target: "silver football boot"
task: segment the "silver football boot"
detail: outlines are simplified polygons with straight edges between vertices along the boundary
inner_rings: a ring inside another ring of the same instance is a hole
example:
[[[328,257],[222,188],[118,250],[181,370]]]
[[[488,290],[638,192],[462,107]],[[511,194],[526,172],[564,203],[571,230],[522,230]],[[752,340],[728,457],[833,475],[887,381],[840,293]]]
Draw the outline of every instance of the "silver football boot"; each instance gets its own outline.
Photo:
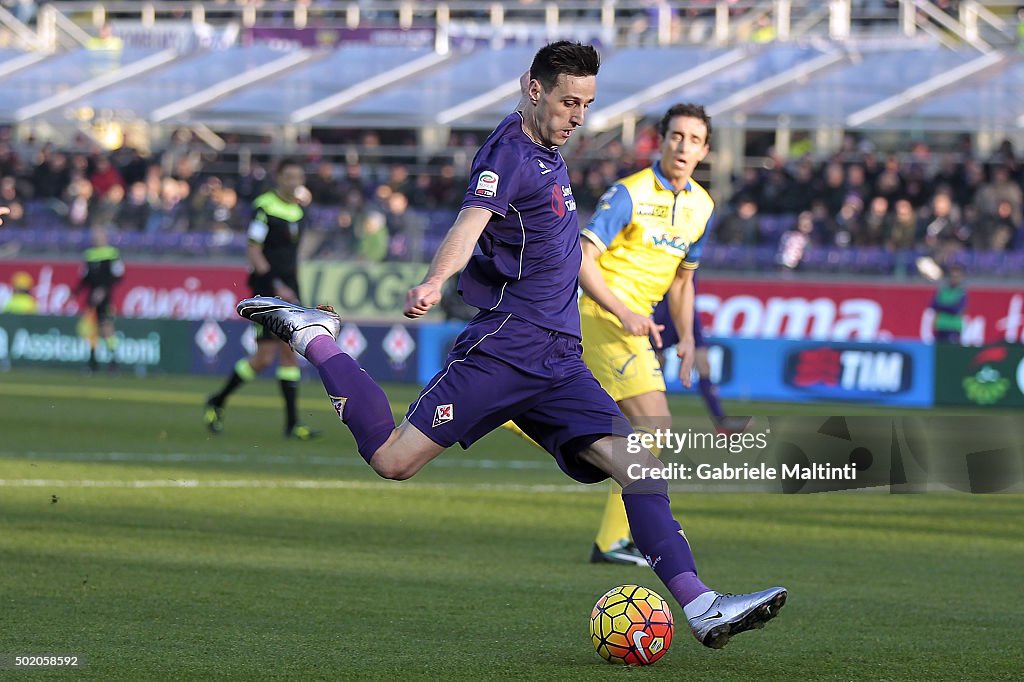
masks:
[[[240,301],[236,309],[239,315],[254,322],[262,324],[270,331],[290,345],[293,350],[304,356],[308,343],[317,336],[328,334],[335,340],[341,331],[341,319],[330,307],[307,308],[293,304],[275,297],[257,296]]]
[[[688,619],[688,623],[694,635],[701,643],[710,648],[719,649],[725,646],[732,636],[748,630],[763,628],[765,623],[776,616],[785,603],[787,596],[787,589],[780,587],[752,593],[736,595],[728,594],[719,594],[703,614]]]

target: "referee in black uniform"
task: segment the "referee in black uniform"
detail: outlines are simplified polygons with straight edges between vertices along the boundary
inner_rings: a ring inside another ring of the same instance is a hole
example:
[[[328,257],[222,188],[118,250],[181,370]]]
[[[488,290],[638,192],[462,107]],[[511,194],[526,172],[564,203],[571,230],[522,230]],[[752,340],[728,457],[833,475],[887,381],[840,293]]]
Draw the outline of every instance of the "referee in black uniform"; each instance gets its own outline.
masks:
[[[298,246],[304,214],[302,206],[308,196],[303,168],[296,160],[284,159],[278,163],[275,188],[258,196],[253,203],[253,218],[249,227],[247,253],[250,272],[248,282],[253,295],[272,295],[297,304],[301,303],[297,276]],[[307,441],[320,434],[297,422],[297,396],[300,373],[295,352],[261,325],[257,325],[257,350],[252,356],[239,360],[220,391],[209,398],[205,406],[204,420],[210,432],[219,433],[223,430],[224,407],[228,398],[234,391],[273,364],[275,357],[279,357],[277,375],[285,405],[285,436]]]

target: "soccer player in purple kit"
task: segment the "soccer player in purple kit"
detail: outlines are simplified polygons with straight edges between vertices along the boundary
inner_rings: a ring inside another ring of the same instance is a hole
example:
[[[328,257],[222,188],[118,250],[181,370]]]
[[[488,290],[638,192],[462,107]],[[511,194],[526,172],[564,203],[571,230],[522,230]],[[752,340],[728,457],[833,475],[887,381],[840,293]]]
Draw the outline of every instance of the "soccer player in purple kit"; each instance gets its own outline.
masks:
[[[698,579],[693,553],[670,509],[666,480],[628,476],[631,464],[650,470],[662,466],[646,449],[632,454],[626,446],[632,427],[583,363],[577,293],[581,257],[580,234],[568,173],[559,149],[582,124],[595,95],[600,58],[594,47],[561,40],[539,49],[532,62],[526,107],[507,116],[484,142],[473,162],[471,178],[459,215],[435,255],[425,279],[406,294],[406,316],[421,317],[440,301],[442,284],[461,268],[460,290],[465,300],[481,310],[460,335],[442,368],[411,405],[402,424],[396,428],[387,396],[366,372],[336,345],[341,319],[330,310],[304,308],[273,297],[255,297],[239,302],[238,314],[266,326],[317,367],[331,401],[356,440],[360,454],[381,477],[404,481],[456,442],[465,448],[509,419],[550,453],[567,476],[589,484],[611,477],[623,486],[622,496],[636,544],[684,610],[695,637],[709,648],[722,648],[734,634],[762,626],[782,608],[788,592],[780,587],[744,595],[719,594]]]

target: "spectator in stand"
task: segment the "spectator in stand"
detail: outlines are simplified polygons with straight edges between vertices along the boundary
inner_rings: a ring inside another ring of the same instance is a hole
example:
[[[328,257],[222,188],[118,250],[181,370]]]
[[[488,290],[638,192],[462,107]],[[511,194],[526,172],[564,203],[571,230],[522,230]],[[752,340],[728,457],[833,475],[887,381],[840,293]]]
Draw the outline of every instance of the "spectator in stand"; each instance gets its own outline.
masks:
[[[891,219],[889,212],[889,201],[883,196],[876,196],[871,201],[868,209],[863,215],[859,231],[853,235],[853,246],[878,247],[883,245],[886,235],[890,229]]]
[[[88,226],[93,192],[93,186],[89,181],[83,178],[73,180],[69,185],[66,194],[65,202],[67,206],[67,219],[70,227],[83,228]]]
[[[921,219],[924,243],[938,262],[942,263],[946,257],[966,246],[970,236],[970,230],[962,224],[960,208],[953,204],[949,191],[943,190],[933,196],[929,208],[922,212]]]
[[[867,203],[873,195],[873,193],[868,185],[864,167],[860,164],[854,163],[848,166],[846,170],[846,187],[847,197],[854,195],[861,201],[862,205]]]
[[[407,167],[402,163],[392,165],[388,174],[388,179],[385,185],[391,189],[392,193],[398,193],[407,196],[414,188],[413,181],[410,175]]]
[[[790,190],[790,198],[794,211],[798,213],[810,209],[816,192],[815,187],[816,179],[814,165],[810,158],[803,158],[796,165]]]
[[[40,153],[38,161],[33,170],[31,180],[34,190],[34,197],[38,199],[60,199],[70,182],[70,173],[67,154],[59,151],[54,151],[44,148]]]
[[[379,211],[373,210],[368,212],[361,226],[361,231],[356,244],[356,255],[359,260],[367,262],[382,262],[388,257],[389,247],[389,234],[385,215]]]
[[[111,185],[105,194],[96,200],[90,212],[90,225],[102,227],[114,227],[116,223],[116,219],[121,205],[124,198],[124,188],[120,185]]]
[[[149,163],[136,148],[123,147],[114,153],[114,157],[113,162],[120,172],[126,188],[131,186],[131,184],[144,180]]]
[[[813,241],[814,223],[812,212],[805,211],[799,214],[795,228],[784,233],[780,240],[777,262],[784,270],[796,270],[800,265],[807,249],[811,246]]]
[[[417,213],[409,209],[409,203],[407,198],[402,192],[392,192],[385,202],[385,213],[387,229],[390,234],[389,256],[391,260],[396,260],[420,262],[426,259],[424,251],[424,240],[426,228],[426,220]]]
[[[348,194],[353,190],[359,191],[360,195],[365,197],[368,192],[368,183],[366,178],[364,178],[362,164],[358,162],[347,163],[345,170],[345,175],[340,183],[343,194]]]
[[[904,197],[904,186],[903,179],[900,174],[900,163],[898,158],[894,156],[889,156],[886,160],[882,170],[875,181],[874,190],[874,194],[884,196],[892,204]]]
[[[421,172],[416,175],[413,181],[413,188],[411,192],[408,196],[410,204],[425,210],[433,210],[440,207],[434,201],[432,190],[433,182],[433,176],[427,172]]]
[[[261,160],[253,158],[240,174],[236,184],[236,189],[242,201],[250,202],[269,188],[271,182],[266,168]]]
[[[0,205],[6,206],[10,210],[6,216],[4,222],[10,225],[17,225],[24,218],[25,210],[18,188],[15,178],[11,176],[5,176],[0,181]]]
[[[932,193],[943,187],[950,188],[955,188],[963,182],[963,167],[957,161],[953,154],[944,154],[940,159],[938,168],[934,174],[930,177],[930,187]],[[966,206],[959,198],[959,194],[953,194],[954,202],[962,206]]]
[[[915,245],[918,233],[918,221],[911,203],[905,199],[898,199],[894,206],[894,215],[886,238],[885,245],[888,250],[893,251],[912,249]]]
[[[126,198],[121,203],[114,221],[120,230],[141,231],[146,227],[151,210],[145,183],[139,181],[133,183],[129,188]]]
[[[1021,167],[1016,157],[1013,142],[1008,139],[1004,139],[1000,144],[989,160],[989,163],[993,165],[1002,165],[1008,168],[1011,177],[1020,180]]]
[[[111,163],[108,157],[101,155],[95,159],[93,172],[89,175],[89,180],[92,185],[94,196],[101,197],[105,195],[111,187],[117,185],[124,189],[125,183],[120,173]]]
[[[145,230],[150,233],[165,232],[183,232],[187,230],[189,216],[186,200],[188,196],[188,184],[183,181],[178,181],[168,177],[161,182],[159,200],[152,208]]]
[[[337,215],[334,229],[325,233],[323,242],[315,253],[315,257],[324,258],[346,259],[352,256],[355,249],[356,238],[354,232],[355,225],[353,213],[349,209],[342,208]]]
[[[904,195],[916,209],[920,209],[927,205],[930,199],[928,183],[925,177],[923,167],[915,164],[908,168],[903,181]]]
[[[956,203],[961,206],[967,206],[975,203],[975,198],[985,183],[985,171],[981,163],[975,159],[969,158],[964,161],[961,171],[961,180],[950,186],[954,187]]]
[[[763,177],[760,197],[758,204],[765,212],[777,214],[793,213],[796,208],[793,202],[792,179],[788,172],[782,164],[777,164],[766,172]]]
[[[454,207],[461,199],[465,190],[465,179],[458,177],[454,163],[444,163],[441,167],[432,191],[435,204],[440,207]]]
[[[831,243],[840,248],[846,248],[851,246],[855,236],[863,231],[862,220],[863,204],[859,196],[854,194],[847,197],[840,209],[833,222],[834,230],[831,236]]]
[[[844,170],[840,163],[835,161],[828,163],[824,171],[824,183],[817,189],[816,198],[824,202],[828,214],[834,216],[838,214],[846,198],[846,187]]]
[[[342,196],[341,186],[334,174],[334,165],[326,160],[318,164],[314,174],[308,178],[307,185],[315,204],[323,206],[337,206],[341,204]]]
[[[974,204],[983,218],[996,215],[999,202],[1006,201],[1011,204],[1013,220],[1018,223],[1024,218],[1024,193],[1017,182],[1011,179],[1008,167],[1004,165],[997,165],[991,168],[991,178],[989,182],[981,186],[974,198]]]
[[[717,243],[725,245],[755,245],[758,240],[758,205],[752,197],[747,197],[740,200],[735,210],[726,215],[710,234]]]
[[[977,250],[1006,251],[1011,245],[1021,225],[1013,219],[1013,207],[1010,201],[1002,200],[997,205],[995,215],[979,217],[978,226],[972,233],[971,245]]]

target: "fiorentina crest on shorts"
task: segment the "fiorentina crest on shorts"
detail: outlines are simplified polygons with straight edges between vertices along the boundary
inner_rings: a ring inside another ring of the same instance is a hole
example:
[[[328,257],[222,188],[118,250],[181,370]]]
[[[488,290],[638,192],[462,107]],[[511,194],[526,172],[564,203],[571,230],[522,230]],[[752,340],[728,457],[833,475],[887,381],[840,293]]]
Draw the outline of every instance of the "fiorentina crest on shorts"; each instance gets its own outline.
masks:
[[[453,404],[444,404],[436,407],[433,423],[433,427],[437,427],[453,420]]]

